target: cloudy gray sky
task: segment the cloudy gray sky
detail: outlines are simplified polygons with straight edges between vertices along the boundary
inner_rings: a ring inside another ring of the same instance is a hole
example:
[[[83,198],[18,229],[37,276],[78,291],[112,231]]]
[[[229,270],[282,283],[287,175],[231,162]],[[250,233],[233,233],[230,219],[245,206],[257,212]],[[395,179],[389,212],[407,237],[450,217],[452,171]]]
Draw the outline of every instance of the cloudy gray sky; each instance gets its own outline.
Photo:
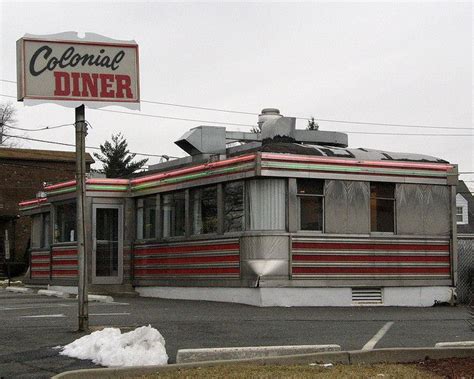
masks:
[[[428,154],[441,157],[459,165],[462,172],[474,171],[472,124],[472,4],[451,2],[437,3],[346,3],[324,2],[300,3],[237,3],[89,2],[18,2],[0,1],[0,80],[16,80],[15,41],[27,33],[43,35],[67,31],[92,32],[123,40],[135,39],[140,47],[141,98],[145,100],[256,112],[265,107],[278,107],[284,115],[329,119],[441,126],[446,130],[318,122],[323,130],[349,131],[349,146]],[[98,146],[114,132],[121,131],[128,139],[131,150],[156,154],[185,155],[173,142],[189,129],[201,123],[113,113],[86,109],[86,117],[93,127],[87,138],[87,145]],[[74,111],[55,105],[26,107],[12,99],[2,98],[14,102],[18,110],[18,126],[30,128],[74,122]],[[256,116],[231,114],[151,104],[147,103],[136,113],[255,125]],[[74,133],[71,127],[41,132],[28,132],[30,137],[73,143]],[[463,136],[423,136],[354,134],[350,132],[395,133],[458,134]],[[16,96],[15,84],[0,81],[0,94]],[[24,141],[22,147],[56,149],[53,145]],[[233,130],[249,130],[244,125]],[[474,181],[473,174],[462,177]],[[298,127],[305,128],[305,121],[300,121]],[[472,128],[464,130],[449,128]]]

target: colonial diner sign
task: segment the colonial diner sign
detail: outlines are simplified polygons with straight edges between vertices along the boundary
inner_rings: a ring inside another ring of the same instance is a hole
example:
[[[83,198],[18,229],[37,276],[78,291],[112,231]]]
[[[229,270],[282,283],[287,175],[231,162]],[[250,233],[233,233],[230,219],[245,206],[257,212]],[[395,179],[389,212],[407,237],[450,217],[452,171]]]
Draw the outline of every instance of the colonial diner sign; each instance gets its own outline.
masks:
[[[69,32],[48,36],[39,36],[27,35],[17,41],[18,81],[18,101],[24,101],[26,105],[34,105],[44,103],[56,103],[62,105],[75,107],[84,104],[93,108],[109,105],[121,105],[131,109],[139,109],[139,84],[138,45],[133,41],[117,41],[96,34],[86,33],[86,38],[79,38],[75,32]]]

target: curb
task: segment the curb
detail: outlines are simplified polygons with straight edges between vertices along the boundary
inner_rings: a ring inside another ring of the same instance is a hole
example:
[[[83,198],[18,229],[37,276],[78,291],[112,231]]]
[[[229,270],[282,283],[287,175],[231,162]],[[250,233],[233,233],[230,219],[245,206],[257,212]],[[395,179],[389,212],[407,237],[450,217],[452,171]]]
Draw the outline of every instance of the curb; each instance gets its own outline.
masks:
[[[34,292],[30,289],[25,287],[22,287],[8,286],[4,289],[10,292],[21,293],[30,293]]]
[[[173,371],[177,369],[210,366],[226,365],[230,364],[235,365],[247,364],[270,365],[324,363],[356,364],[367,363],[405,363],[429,359],[456,358],[474,357],[474,348],[441,348],[406,348],[376,349],[368,351],[349,351],[316,353],[247,359],[229,360],[193,363],[174,364],[165,366],[150,366],[118,368],[108,368],[77,370],[65,372],[52,377],[52,379],[68,378],[66,379],[126,378],[162,372]]]
[[[474,341],[461,341],[457,342],[443,342],[437,343],[435,344],[435,348],[446,348],[465,347],[470,347],[474,348]]]
[[[51,290],[41,289],[42,290],[38,290],[37,293],[38,295],[42,295],[62,298],[69,298],[69,295],[63,292]]]
[[[88,297],[88,301],[91,302],[100,302],[111,303],[115,300],[110,296],[100,295],[93,295],[89,294]],[[79,296],[76,296],[76,300],[78,297]]]
[[[182,349],[178,350],[176,358],[176,364],[209,361],[226,360],[247,359],[267,357],[271,357],[306,354],[324,352],[341,351],[340,345],[331,344],[329,345],[302,345],[280,346],[266,346],[244,347],[214,348],[188,349]]]

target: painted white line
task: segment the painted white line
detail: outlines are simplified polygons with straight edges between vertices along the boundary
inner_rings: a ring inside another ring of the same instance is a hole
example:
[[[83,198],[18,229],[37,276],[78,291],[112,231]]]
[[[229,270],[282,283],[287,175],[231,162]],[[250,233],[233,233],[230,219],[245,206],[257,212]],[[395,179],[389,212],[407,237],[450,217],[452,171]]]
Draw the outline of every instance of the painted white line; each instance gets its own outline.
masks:
[[[38,305],[27,306],[15,307],[0,307],[0,311],[19,310],[35,309],[48,308],[66,307],[70,307],[74,305],[62,304],[58,304],[42,305],[38,304]]]
[[[47,315],[36,315],[24,316],[20,316],[20,318],[56,318],[67,317],[63,314],[51,314]]]
[[[362,348],[362,350],[372,350],[382,337],[384,336],[394,323],[395,322],[388,322],[367,342]]]
[[[93,316],[117,316],[126,315],[130,315],[130,313],[123,312],[125,313],[91,313],[88,315]]]

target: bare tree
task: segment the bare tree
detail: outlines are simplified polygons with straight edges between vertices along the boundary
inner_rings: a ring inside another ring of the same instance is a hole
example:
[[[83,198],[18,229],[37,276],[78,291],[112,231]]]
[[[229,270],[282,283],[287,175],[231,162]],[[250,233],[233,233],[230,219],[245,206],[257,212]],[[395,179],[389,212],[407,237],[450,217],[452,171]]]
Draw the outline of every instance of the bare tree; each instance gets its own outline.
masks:
[[[9,134],[9,130],[17,123],[16,116],[16,110],[11,103],[0,103],[0,147],[12,147],[17,145]]]

